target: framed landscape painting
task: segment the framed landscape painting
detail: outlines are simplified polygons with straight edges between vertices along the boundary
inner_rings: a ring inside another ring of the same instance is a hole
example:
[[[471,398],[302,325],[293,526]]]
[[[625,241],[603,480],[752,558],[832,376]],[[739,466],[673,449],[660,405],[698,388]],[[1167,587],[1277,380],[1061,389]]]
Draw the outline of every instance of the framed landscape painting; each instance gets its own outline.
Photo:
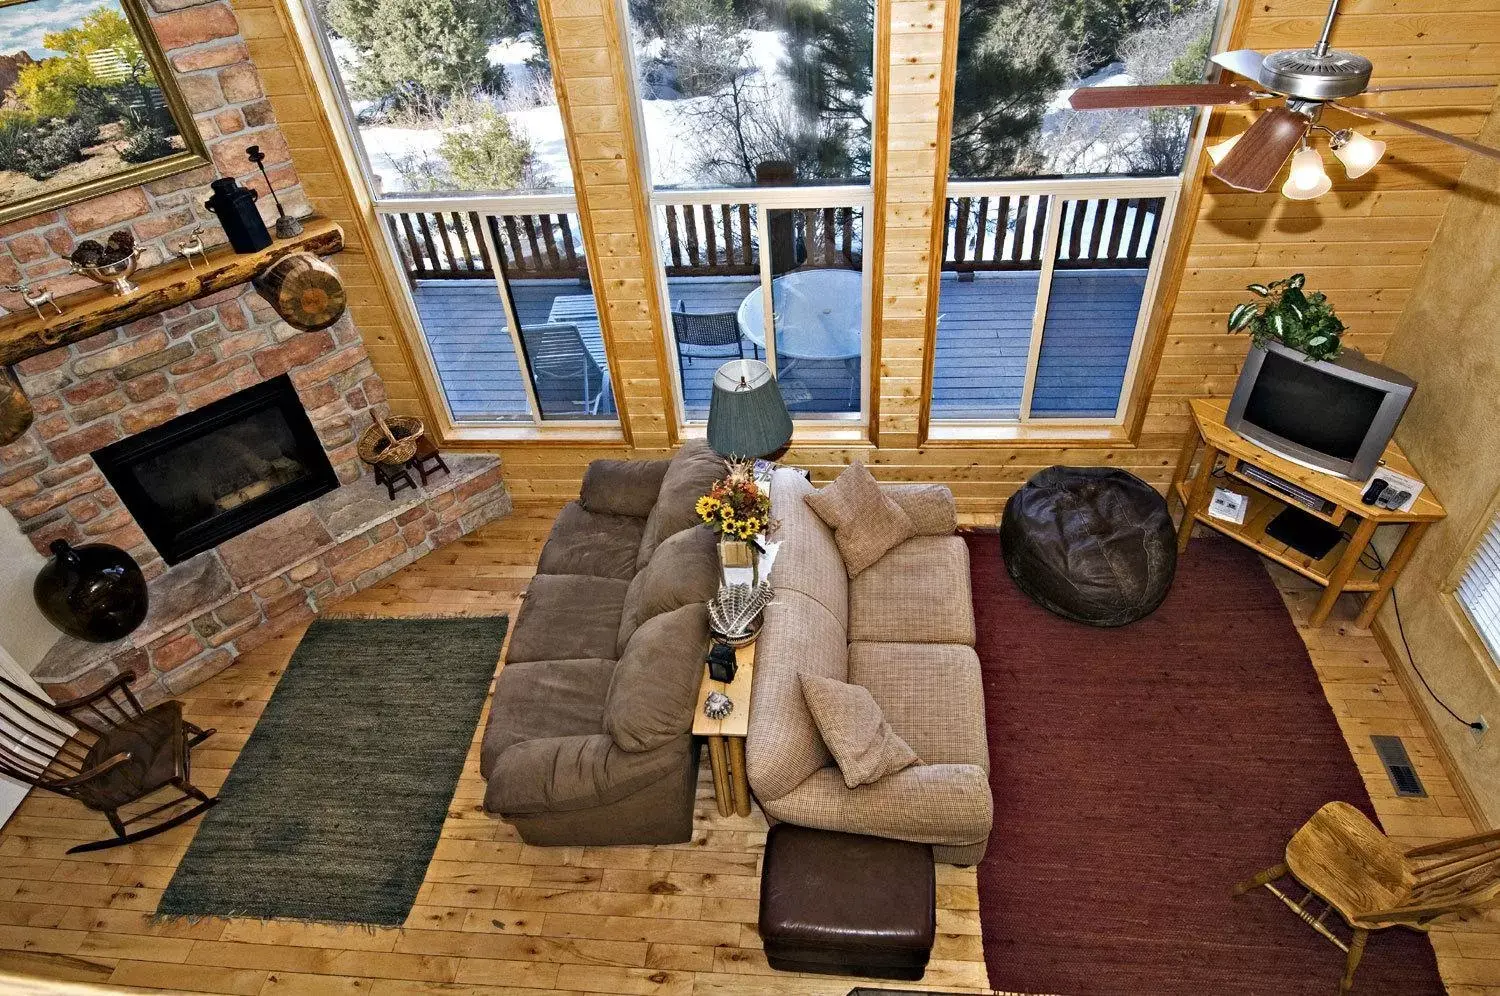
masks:
[[[0,223],[207,164],[207,152],[151,30],[140,0],[0,0]]]

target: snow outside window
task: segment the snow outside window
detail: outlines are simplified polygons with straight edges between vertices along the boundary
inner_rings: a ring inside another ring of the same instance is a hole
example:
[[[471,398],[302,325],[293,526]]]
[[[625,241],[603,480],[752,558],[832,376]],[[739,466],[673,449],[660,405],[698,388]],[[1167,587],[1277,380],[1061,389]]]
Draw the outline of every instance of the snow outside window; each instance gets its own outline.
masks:
[[[1011,0],[961,0],[953,127],[930,407],[932,423],[1068,422],[1118,425],[1123,419],[1185,165],[1199,116],[1192,107],[1078,113],[1067,105],[1077,87],[1203,81],[1220,13],[1220,0],[1116,3],[1108,15],[1083,0],[1020,4]]]

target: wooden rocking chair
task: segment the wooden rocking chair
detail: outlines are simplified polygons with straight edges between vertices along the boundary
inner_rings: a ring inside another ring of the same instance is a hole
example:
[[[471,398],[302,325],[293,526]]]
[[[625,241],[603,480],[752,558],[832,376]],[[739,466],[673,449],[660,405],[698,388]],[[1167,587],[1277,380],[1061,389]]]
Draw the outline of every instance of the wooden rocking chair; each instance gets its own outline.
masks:
[[[88,808],[105,814],[117,836],[72,847],[68,853],[98,850],[143,840],[195,818],[218,802],[190,784],[189,751],[217,731],[201,729],[183,719],[181,704],[172,700],[144,710],[129,688],[131,675],[120,675],[94,692],[55,704],[0,676],[0,772],[30,785],[76,799]],[[167,786],[181,794],[154,808],[123,818],[119,810]],[[127,832],[127,825],[141,822],[189,801],[197,802],[191,808],[137,831]]]
[[[1423,931],[1438,917],[1475,911],[1493,905],[1500,896],[1500,829],[1402,851],[1358,810],[1342,801],[1322,806],[1287,844],[1284,861],[1235,885],[1231,894],[1238,897],[1262,885],[1347,955],[1339,993],[1349,992],[1370,931],[1399,925]],[[1338,912],[1353,930],[1347,943],[1324,922],[1330,909]],[[1289,874],[1309,892],[1297,902],[1275,883]],[[1322,911],[1314,912],[1314,899],[1321,900]]]

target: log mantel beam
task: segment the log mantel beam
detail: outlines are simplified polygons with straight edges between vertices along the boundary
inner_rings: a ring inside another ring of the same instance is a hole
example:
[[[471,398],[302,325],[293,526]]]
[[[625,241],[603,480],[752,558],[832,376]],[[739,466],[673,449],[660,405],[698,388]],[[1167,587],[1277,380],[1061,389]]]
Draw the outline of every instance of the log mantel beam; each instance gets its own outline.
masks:
[[[284,257],[297,251],[326,256],[342,251],[345,243],[341,226],[326,218],[304,219],[304,231],[296,237],[279,241],[255,253],[237,254],[226,245],[208,252],[206,261],[194,260],[195,270],[182,258],[134,274],[139,290],[122,298],[103,286],[63,297],[57,301],[64,314],[47,313],[39,319],[34,311],[18,312],[0,320],[0,366],[8,367],[31,356],[58,348],[251,280]]]

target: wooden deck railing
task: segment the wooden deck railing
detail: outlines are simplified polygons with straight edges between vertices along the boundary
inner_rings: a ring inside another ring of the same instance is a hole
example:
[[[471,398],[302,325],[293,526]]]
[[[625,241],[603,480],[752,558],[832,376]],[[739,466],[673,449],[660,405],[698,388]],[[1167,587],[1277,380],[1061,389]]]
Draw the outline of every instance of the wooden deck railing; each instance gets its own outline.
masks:
[[[408,280],[493,278],[494,270],[480,225],[487,223],[493,245],[498,248],[505,271],[513,278],[576,278],[587,281],[588,273],[584,253],[575,236],[573,224],[568,214],[512,215],[495,216],[472,212],[406,212],[385,214],[387,226],[401,253]]]
[[[752,275],[759,274],[759,241],[751,204],[663,204],[658,213],[666,272],[669,277]],[[773,273],[798,267],[857,268],[861,265],[862,236],[857,208],[824,208],[766,209],[773,251]]]
[[[1010,196],[949,198],[947,203],[948,221],[942,268],[962,274],[982,271],[1041,269],[1049,210],[1057,210],[1059,197],[1037,194]],[[1163,198],[1101,198],[1064,201],[1055,268],[1143,268],[1149,265],[1164,202]]]

